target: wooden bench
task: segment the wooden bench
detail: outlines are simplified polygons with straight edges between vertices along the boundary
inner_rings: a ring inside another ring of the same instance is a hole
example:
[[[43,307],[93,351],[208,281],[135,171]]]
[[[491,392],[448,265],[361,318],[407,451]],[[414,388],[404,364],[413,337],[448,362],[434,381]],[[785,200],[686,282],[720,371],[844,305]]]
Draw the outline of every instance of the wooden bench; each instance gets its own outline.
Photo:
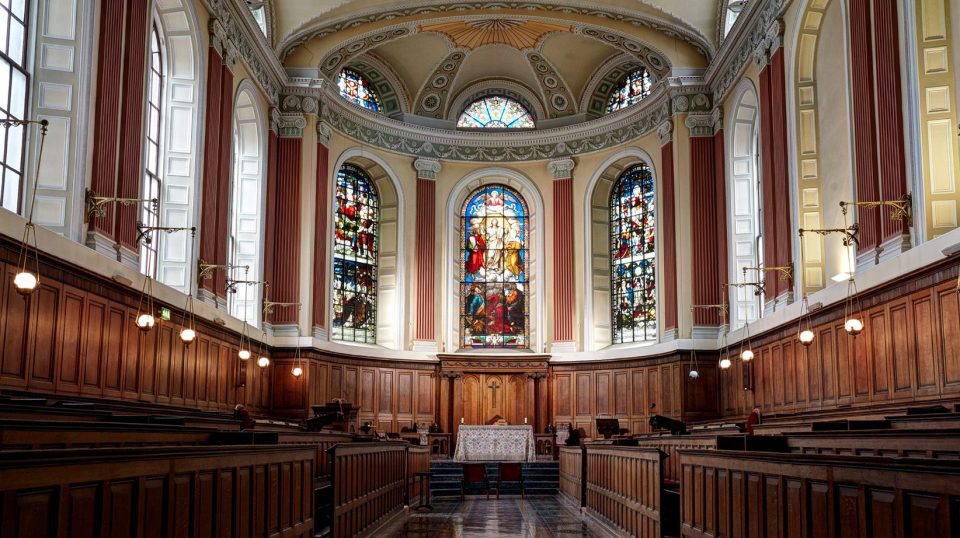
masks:
[[[638,436],[634,438],[637,442],[638,447],[657,448],[666,454],[663,467],[663,481],[668,484],[678,484],[680,479],[680,466],[676,454],[679,449],[712,449],[716,447],[717,435],[675,435],[664,434],[660,435],[652,435]]]
[[[561,499],[571,504],[579,511],[584,505],[586,498],[584,491],[585,484],[586,454],[585,448],[580,446],[561,446],[559,450],[559,492]]]
[[[660,538],[660,517],[662,452],[655,448],[646,448],[615,446],[588,446],[586,450],[586,500],[585,504],[588,514],[605,524],[614,528],[618,534],[648,538]]]
[[[816,432],[798,432],[786,436],[786,444],[791,452],[803,454],[819,454],[911,458],[945,459],[960,460],[960,430],[931,429],[933,430],[888,430],[866,431]]]
[[[0,536],[141,536],[145,537],[232,536],[258,536],[311,537],[313,533],[310,487],[313,471],[314,453],[308,449],[294,446],[224,447],[187,447],[0,451]]]
[[[960,501],[960,462],[942,460],[878,458],[854,456],[810,455],[730,451],[679,450],[682,471],[681,536],[697,538],[712,536],[857,536],[885,537],[922,536],[951,536],[958,526],[957,506]]]

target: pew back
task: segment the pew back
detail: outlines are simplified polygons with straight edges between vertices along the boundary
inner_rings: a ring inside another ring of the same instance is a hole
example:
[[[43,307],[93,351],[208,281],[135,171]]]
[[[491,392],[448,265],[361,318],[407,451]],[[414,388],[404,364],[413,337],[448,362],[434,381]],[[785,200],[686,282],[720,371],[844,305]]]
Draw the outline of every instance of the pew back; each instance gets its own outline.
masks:
[[[381,524],[386,517],[403,508],[405,499],[407,472],[406,460],[408,444],[401,442],[370,442],[364,443],[337,444],[331,448],[333,467],[332,481],[333,485],[333,538],[344,538],[363,535]]]
[[[714,449],[717,445],[717,435],[661,435],[659,436],[640,436],[635,438],[639,447],[656,448],[664,452],[667,456],[663,464],[663,479],[667,482],[680,482],[680,466],[677,456],[677,451],[681,449]]]
[[[559,450],[559,470],[560,494],[562,498],[570,502],[577,507],[582,507],[585,499],[583,488],[585,483],[584,478],[586,453],[584,448],[579,446],[561,446]]]
[[[273,446],[232,447],[115,448],[0,452],[0,536],[74,536],[78,537],[179,536],[273,536],[310,537],[313,530],[310,489],[314,454],[306,448]]]
[[[911,458],[945,459],[960,460],[960,430],[880,430],[874,431],[808,432],[790,434],[787,438],[787,444],[791,452],[805,454],[820,454]]]
[[[757,452],[681,450],[679,454],[682,469],[681,534],[686,537],[729,536],[809,536],[813,537],[844,536],[900,537],[905,536],[947,536],[959,525],[957,508],[960,504],[960,462],[942,460],[877,458],[852,456],[808,455]]]
[[[310,445],[315,450],[315,466],[316,478],[323,480],[329,480],[332,472],[332,463],[331,456],[328,451],[333,446],[340,443],[351,443],[352,435],[346,433],[330,432],[277,432],[279,444],[289,445]]]
[[[616,528],[619,533],[645,538],[660,538],[661,475],[662,454],[658,449],[614,446],[588,446],[586,448],[586,508],[591,515]]]

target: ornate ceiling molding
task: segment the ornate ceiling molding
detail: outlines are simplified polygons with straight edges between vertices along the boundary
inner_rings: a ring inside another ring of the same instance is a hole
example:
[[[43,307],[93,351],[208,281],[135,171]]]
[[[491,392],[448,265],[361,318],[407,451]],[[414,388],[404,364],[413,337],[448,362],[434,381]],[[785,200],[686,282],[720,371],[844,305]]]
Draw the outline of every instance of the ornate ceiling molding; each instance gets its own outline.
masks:
[[[709,61],[715,54],[715,47],[708,38],[686,23],[677,23],[648,14],[640,15],[623,10],[602,6],[602,4],[589,4],[580,0],[555,0],[551,3],[530,1],[485,2],[451,2],[447,0],[436,0],[430,4],[419,2],[405,6],[401,5],[391,10],[372,9],[359,14],[355,13],[330,20],[320,17],[311,21],[290,36],[286,36],[277,43],[275,51],[281,60],[287,57],[297,47],[309,40],[324,37],[347,28],[354,28],[361,25],[425,14],[461,13],[470,10],[520,10],[532,13],[539,11],[594,17],[656,31],[688,43],[698,50]]]
[[[523,105],[534,117],[535,122],[551,117],[536,91],[517,81],[505,79],[489,79],[478,81],[460,90],[449,99],[449,105],[446,111],[446,119],[456,122],[465,108],[475,100],[488,95],[501,95],[515,99]]]
[[[444,34],[450,38],[456,47],[472,50],[488,45],[497,44],[507,45],[520,50],[534,48],[546,35],[557,32],[572,32],[572,25],[568,25],[505,17],[493,17],[479,19],[459,20],[418,26],[418,32],[432,32]]]
[[[740,77],[744,69],[754,57],[755,51],[769,46],[769,33],[771,26],[780,16],[789,0],[758,0],[750,3],[746,12],[740,14],[732,31],[723,42],[715,60],[711,63],[706,72],[704,78],[713,89],[713,100],[720,103]]]
[[[538,51],[527,51],[525,55],[538,80],[545,104],[550,111],[549,117],[560,117],[572,115],[577,112],[576,102],[563,77],[543,54]]]
[[[611,94],[619,82],[630,72],[643,65],[632,55],[624,53],[613,57],[601,64],[594,72],[588,80],[581,97],[580,110],[594,117],[598,117],[604,114]]]
[[[565,127],[513,133],[449,130],[415,126],[364,110],[342,99],[332,91],[322,94],[321,119],[346,136],[389,151],[425,158],[489,162],[513,162],[564,158],[602,150],[629,142],[652,132],[676,113],[711,112],[712,106],[707,87],[684,84],[684,79],[669,79],[670,86],[665,82],[659,83],[648,98],[642,103],[591,121]]]
[[[246,6],[244,0],[207,0],[212,16],[223,28],[223,36],[231,41],[236,48],[239,56],[246,65],[247,69],[267,96],[272,104],[277,104],[281,90],[286,84],[288,79],[281,63],[271,51],[270,47]]]
[[[418,93],[416,102],[414,104],[414,114],[439,119],[444,119],[450,96],[450,92],[462,64],[468,55],[466,51],[460,50],[454,50],[447,55],[434,70],[432,74],[425,80],[423,86]]]
[[[382,112],[391,115],[409,112],[409,100],[405,85],[393,69],[373,53],[369,51],[348,64],[348,67],[357,71],[374,87],[380,99],[383,108]]]

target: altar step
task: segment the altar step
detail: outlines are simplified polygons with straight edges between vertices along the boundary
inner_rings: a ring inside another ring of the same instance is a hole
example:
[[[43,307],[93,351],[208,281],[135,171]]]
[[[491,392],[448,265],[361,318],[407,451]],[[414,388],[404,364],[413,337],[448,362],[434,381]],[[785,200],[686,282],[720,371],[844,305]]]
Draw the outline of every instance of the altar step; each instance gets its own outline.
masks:
[[[526,493],[532,495],[548,495],[557,494],[559,489],[559,463],[555,461],[521,463]],[[438,496],[460,496],[460,483],[463,478],[463,462],[443,461],[431,461],[431,494]],[[486,464],[488,477],[492,487],[495,486],[498,475],[498,467],[496,462]],[[519,486],[504,484],[502,494],[519,494]],[[477,492],[468,492],[469,495]]]

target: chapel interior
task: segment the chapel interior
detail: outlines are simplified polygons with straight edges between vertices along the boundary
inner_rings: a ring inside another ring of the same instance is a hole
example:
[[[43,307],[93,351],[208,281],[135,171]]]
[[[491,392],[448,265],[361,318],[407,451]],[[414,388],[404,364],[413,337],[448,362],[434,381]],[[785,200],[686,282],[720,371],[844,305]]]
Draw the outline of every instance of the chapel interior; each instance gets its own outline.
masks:
[[[0,537],[688,537],[960,537],[960,2],[940,0],[0,0]]]

